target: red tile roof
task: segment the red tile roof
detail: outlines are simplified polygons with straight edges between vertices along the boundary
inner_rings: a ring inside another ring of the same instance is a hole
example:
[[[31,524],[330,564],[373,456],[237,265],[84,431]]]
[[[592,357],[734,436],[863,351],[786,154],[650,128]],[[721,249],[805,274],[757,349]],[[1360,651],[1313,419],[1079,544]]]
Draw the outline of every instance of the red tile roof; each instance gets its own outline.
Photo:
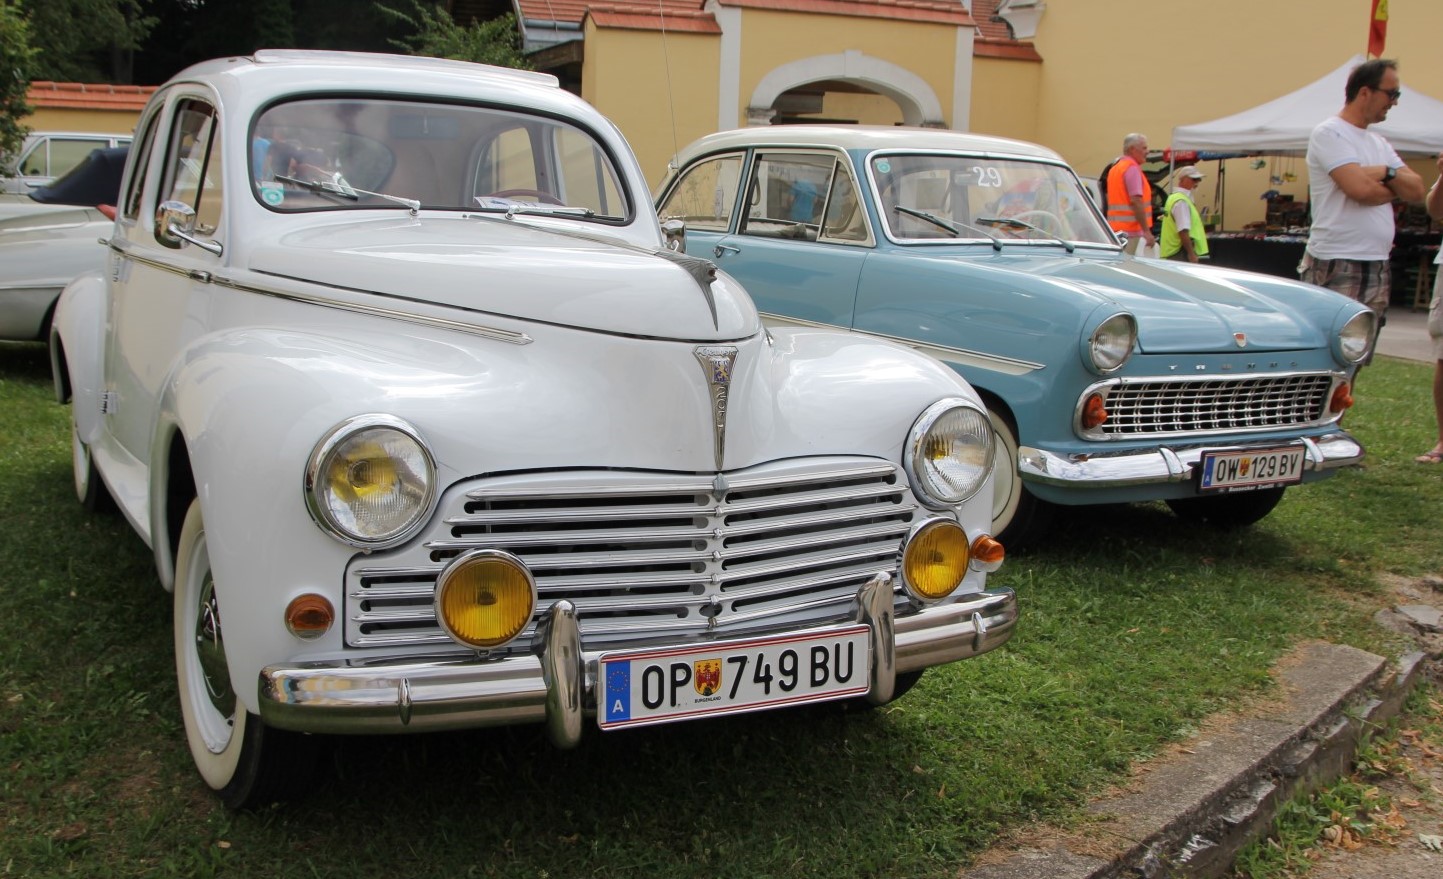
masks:
[[[701,20],[713,21],[711,14],[703,12],[703,0],[628,0],[596,2],[589,0],[518,0],[524,20],[580,23],[590,9],[594,20],[601,25],[603,15],[615,18],[623,16],[636,27],[648,20],[654,29],[659,29],[664,18],[667,28],[701,30],[698,25],[686,23]],[[727,6],[933,22],[966,25],[974,23],[959,0],[718,0],[719,5]]]
[[[596,4],[589,7],[591,19],[600,27],[640,30],[662,30],[682,32],[721,34],[721,29],[712,15],[698,10],[682,10],[664,9],[660,14],[655,6],[642,6],[626,4]]]
[[[26,101],[38,108],[121,111],[126,112],[140,112],[157,87],[101,84],[63,83],[48,81],[35,81],[30,84]]]

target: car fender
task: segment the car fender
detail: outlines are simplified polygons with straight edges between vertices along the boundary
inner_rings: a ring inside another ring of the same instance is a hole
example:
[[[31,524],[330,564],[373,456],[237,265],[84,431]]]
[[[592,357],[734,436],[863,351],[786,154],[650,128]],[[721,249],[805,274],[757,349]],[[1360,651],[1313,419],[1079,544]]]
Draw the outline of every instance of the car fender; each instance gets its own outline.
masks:
[[[101,427],[101,397],[103,389],[103,367],[107,293],[106,280],[101,272],[93,271],[81,275],[70,282],[61,293],[53,316],[50,335],[50,359],[57,403],[72,402],[72,413],[79,437],[86,443],[94,443]]]

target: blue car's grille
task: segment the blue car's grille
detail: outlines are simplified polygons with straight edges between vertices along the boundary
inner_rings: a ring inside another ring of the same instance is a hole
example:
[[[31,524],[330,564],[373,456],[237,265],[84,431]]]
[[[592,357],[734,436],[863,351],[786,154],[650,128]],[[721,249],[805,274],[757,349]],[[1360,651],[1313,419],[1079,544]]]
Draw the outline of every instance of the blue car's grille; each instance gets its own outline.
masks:
[[[1314,425],[1325,420],[1334,377],[1328,373],[1226,378],[1210,377],[1170,380],[1126,380],[1103,390],[1107,420],[1095,431],[1110,437],[1165,436],[1196,433],[1265,430]]]

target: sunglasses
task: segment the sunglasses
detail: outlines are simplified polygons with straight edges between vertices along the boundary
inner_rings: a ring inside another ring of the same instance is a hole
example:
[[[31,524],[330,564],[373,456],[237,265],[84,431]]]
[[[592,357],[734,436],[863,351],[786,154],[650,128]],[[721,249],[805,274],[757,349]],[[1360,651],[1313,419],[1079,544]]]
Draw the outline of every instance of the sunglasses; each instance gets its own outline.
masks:
[[[1378,92],[1387,95],[1391,101],[1396,102],[1400,99],[1401,93],[1401,88],[1394,88],[1392,89],[1373,89]]]

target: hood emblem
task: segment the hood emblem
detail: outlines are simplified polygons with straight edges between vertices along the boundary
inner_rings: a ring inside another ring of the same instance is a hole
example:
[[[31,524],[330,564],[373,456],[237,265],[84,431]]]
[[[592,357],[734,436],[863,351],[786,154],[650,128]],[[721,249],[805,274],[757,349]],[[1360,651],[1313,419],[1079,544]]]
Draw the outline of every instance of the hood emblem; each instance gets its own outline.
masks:
[[[706,300],[714,325],[714,329],[719,328],[719,319],[714,291],[711,286],[717,279],[717,266],[709,260],[669,250],[654,251],[655,255],[663,258],[681,267],[698,286]]]
[[[1241,332],[1233,333],[1233,337],[1238,347],[1243,349],[1247,344],[1246,334]]]
[[[738,351],[735,346],[702,346],[694,349],[694,353],[700,363],[709,386],[712,409],[712,424],[714,436],[716,470],[721,471],[723,462],[728,398],[733,368]]]

